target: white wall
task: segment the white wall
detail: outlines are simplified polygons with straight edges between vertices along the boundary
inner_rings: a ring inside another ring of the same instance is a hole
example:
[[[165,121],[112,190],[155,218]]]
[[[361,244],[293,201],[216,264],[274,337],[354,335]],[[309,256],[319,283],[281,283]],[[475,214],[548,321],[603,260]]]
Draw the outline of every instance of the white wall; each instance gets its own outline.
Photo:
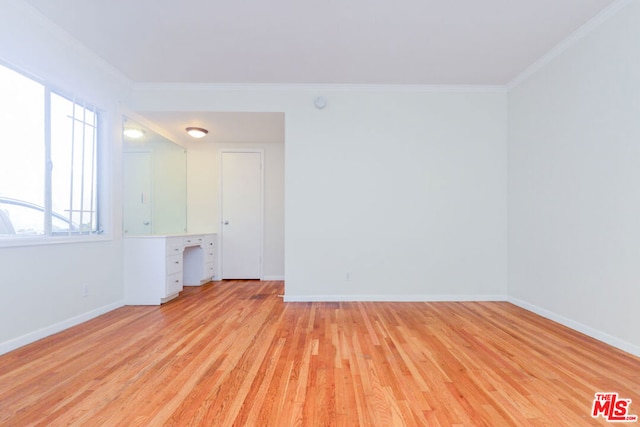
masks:
[[[220,175],[220,149],[264,149],[264,212],[263,279],[268,280],[282,280],[284,276],[284,143],[210,143],[199,141],[188,144],[188,223],[189,233],[216,233],[220,231],[219,205]]]
[[[627,8],[509,92],[508,109],[504,90],[426,90],[422,88],[206,86],[137,85],[132,109],[143,111],[266,111],[286,113],[286,145],[268,145],[266,158],[280,170],[272,179],[282,182],[282,148],[285,152],[286,218],[274,207],[267,231],[267,253],[279,254],[265,263],[265,274],[278,276],[282,271],[284,247],[287,300],[376,299],[384,300],[503,299],[507,293],[507,196],[508,192],[508,295],[512,301],[640,355],[640,312],[634,304],[640,300],[638,251],[640,206],[639,177],[640,141],[640,49],[640,2],[631,2]],[[64,93],[92,101],[103,109],[107,135],[102,158],[109,186],[102,202],[110,206],[103,220],[110,235],[100,242],[0,248],[0,353],[123,304],[120,105],[127,100],[130,83],[19,0],[0,0],[0,60],[52,83]],[[193,145],[189,153],[189,222],[193,232],[217,231],[217,146]],[[320,93],[328,98],[328,108],[316,111],[311,102]],[[274,186],[272,198],[282,200],[282,187]],[[83,284],[90,285],[90,297],[81,297]],[[507,193],[507,129],[509,177]]]
[[[323,111],[309,110],[305,117],[287,116],[287,186],[286,292],[288,299],[359,299],[378,300],[501,299],[506,293],[506,172],[505,93],[436,92],[405,93],[383,92],[337,93],[329,95],[329,106]]]
[[[267,199],[275,201],[267,215],[265,276],[286,275],[286,300],[380,300],[503,299],[508,292],[511,301],[640,355],[640,312],[633,304],[640,300],[638,249],[640,226],[639,162],[640,158],[640,52],[635,41],[640,39],[640,2],[632,4],[509,92],[508,99],[505,90],[297,86],[137,85],[131,109],[142,111],[216,111],[285,112],[286,144],[264,144],[274,185],[267,184]],[[0,248],[0,353],[123,304],[120,105],[128,99],[129,83],[19,0],[0,0],[0,60],[48,81],[66,93],[94,102],[103,109],[108,138],[102,157],[109,184],[103,200],[109,207],[104,223],[111,236],[101,242]],[[217,231],[218,145],[189,146],[189,225],[192,232]],[[328,97],[327,109],[315,110],[312,102],[316,94]],[[285,221],[282,214],[282,181],[286,187]],[[82,285],[90,285],[90,296],[82,298]],[[507,199],[509,252],[507,256]]]
[[[500,89],[468,90],[409,88],[275,87],[253,86],[228,88],[211,85],[138,85],[134,91],[132,108],[141,111],[277,111],[285,113],[285,271],[287,300],[375,299],[386,300],[480,299],[504,299],[506,295],[506,92]],[[211,165],[200,157],[200,165],[191,160],[196,153],[190,152],[190,176],[206,173],[213,179]],[[313,98],[320,93],[327,97],[328,105],[323,111],[313,108]],[[192,222],[196,203],[206,202],[190,202]]]
[[[640,354],[640,285],[639,243],[640,239],[640,69],[640,3],[635,1],[509,92],[509,296],[517,303],[636,354]]]
[[[0,62],[28,72],[50,83],[67,95],[75,95],[84,100],[94,103],[103,110],[103,118],[106,131],[100,158],[107,185],[101,201],[107,209],[101,221],[108,233],[116,232],[99,242],[15,247],[0,247],[0,354],[121,305],[123,301],[121,223],[121,120],[118,111],[120,102],[127,98],[129,90],[128,83],[114,74],[90,53],[66,36],[21,1],[15,0],[2,0],[0,18]],[[89,286],[89,296],[82,297],[82,289],[85,284]]]

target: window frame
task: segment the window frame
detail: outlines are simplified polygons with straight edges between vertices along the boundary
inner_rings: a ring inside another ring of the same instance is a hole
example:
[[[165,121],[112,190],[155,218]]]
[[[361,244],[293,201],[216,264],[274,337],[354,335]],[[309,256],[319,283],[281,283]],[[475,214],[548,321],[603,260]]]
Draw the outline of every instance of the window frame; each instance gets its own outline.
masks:
[[[108,217],[110,197],[105,194],[108,188],[107,182],[109,175],[106,171],[106,165],[103,158],[106,152],[105,142],[107,138],[105,117],[109,113],[104,109],[99,108],[96,104],[86,101],[87,98],[74,95],[69,92],[58,87],[45,79],[35,76],[31,73],[0,60],[0,65],[43,86],[44,94],[43,100],[44,116],[44,154],[41,159],[44,170],[44,179],[42,183],[44,190],[44,200],[43,213],[44,217],[43,234],[33,235],[26,235],[12,234],[0,236],[0,248],[26,246],[92,242],[112,240],[110,229],[106,227],[103,219]],[[95,231],[87,232],[76,232],[70,231],[56,232],[52,231],[52,223],[55,213],[52,209],[52,158],[51,99],[52,95],[59,96],[81,107],[89,109],[95,114],[95,156],[94,185],[96,190],[95,201]]]

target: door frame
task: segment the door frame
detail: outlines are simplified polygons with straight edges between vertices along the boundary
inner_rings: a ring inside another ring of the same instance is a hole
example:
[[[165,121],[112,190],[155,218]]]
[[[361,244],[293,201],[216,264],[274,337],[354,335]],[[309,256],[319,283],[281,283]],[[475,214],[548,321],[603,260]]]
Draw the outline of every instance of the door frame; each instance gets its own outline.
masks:
[[[260,155],[260,170],[259,174],[260,180],[260,198],[259,202],[260,206],[259,225],[259,280],[263,280],[264,270],[264,210],[265,206],[264,199],[265,188],[264,171],[264,156],[265,150],[260,148],[223,148],[219,150],[219,183],[218,202],[219,212],[218,216],[219,220],[219,257],[218,264],[220,267],[220,280],[223,280],[224,275],[223,266],[224,239],[223,238],[224,229],[223,206],[223,190],[224,186],[223,179],[223,155],[226,153],[255,153]]]

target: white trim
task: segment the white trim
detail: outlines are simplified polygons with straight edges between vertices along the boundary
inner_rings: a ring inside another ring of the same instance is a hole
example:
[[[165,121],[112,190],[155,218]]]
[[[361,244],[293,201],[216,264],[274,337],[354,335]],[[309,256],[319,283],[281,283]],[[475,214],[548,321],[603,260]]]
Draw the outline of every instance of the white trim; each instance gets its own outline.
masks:
[[[426,295],[416,294],[384,295],[376,294],[368,295],[364,294],[354,295],[288,295],[284,294],[284,302],[477,302],[498,301],[502,302],[507,301],[506,295]]]
[[[85,322],[111,311],[124,306],[124,300],[109,304],[90,311],[43,328],[4,342],[0,343],[0,355],[7,353],[16,349],[34,342],[67,329]]]
[[[548,310],[526,302],[513,297],[508,297],[507,301],[519,307],[556,322],[569,328],[622,350],[640,358],[640,346],[628,342],[591,327],[575,321],[563,316]]]
[[[220,223],[218,224],[219,232],[219,260],[218,260],[220,280],[224,280],[223,261],[223,234],[224,230],[223,223],[223,208],[222,204],[223,192],[223,169],[222,164],[223,154],[228,153],[256,153],[260,155],[260,233],[260,244],[259,276],[258,279],[263,280],[264,252],[264,232],[265,228],[264,221],[264,215],[265,203],[264,199],[265,187],[264,167],[265,157],[265,150],[260,148],[221,148],[219,151],[219,190],[218,199],[219,219]]]
[[[282,84],[260,83],[142,83],[133,83],[134,90],[161,90],[184,91],[303,91],[316,92],[320,91],[329,92],[405,92],[413,93],[420,92],[477,92],[502,93],[507,91],[507,87],[503,85],[418,85],[396,84]]]
[[[109,74],[122,85],[129,88],[133,87],[133,81],[112,65],[101,57],[64,29],[56,24],[49,18],[33,6],[23,1],[14,1],[11,2],[14,7],[21,8],[20,13],[28,14],[51,35],[59,40],[64,44],[70,45],[71,47],[80,51],[96,65]],[[50,79],[42,79],[48,82]],[[56,89],[55,84],[52,89]],[[87,97],[83,97],[85,100]]]
[[[52,245],[65,244],[75,244],[94,243],[112,241],[113,239],[112,235],[106,233],[104,234],[92,234],[64,236],[46,236],[42,235],[34,236],[12,237],[4,237],[0,238],[0,248]]]
[[[261,280],[264,281],[284,281],[284,275],[264,275]]]
[[[594,31],[601,25],[614,15],[634,0],[615,0],[612,4],[605,8],[597,15],[584,24],[531,65],[506,85],[507,89],[511,90],[518,86],[542,68],[576,44],[580,40]]]

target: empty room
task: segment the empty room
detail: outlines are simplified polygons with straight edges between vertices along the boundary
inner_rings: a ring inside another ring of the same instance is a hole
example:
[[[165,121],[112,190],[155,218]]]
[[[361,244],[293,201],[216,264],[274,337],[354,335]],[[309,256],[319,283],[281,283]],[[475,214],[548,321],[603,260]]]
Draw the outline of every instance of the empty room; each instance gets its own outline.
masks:
[[[640,2],[635,0],[353,1],[312,3],[289,0],[231,2],[188,0],[179,2],[50,0],[0,0],[0,425],[352,426],[529,425],[570,426],[637,423],[640,412],[640,191]]]

